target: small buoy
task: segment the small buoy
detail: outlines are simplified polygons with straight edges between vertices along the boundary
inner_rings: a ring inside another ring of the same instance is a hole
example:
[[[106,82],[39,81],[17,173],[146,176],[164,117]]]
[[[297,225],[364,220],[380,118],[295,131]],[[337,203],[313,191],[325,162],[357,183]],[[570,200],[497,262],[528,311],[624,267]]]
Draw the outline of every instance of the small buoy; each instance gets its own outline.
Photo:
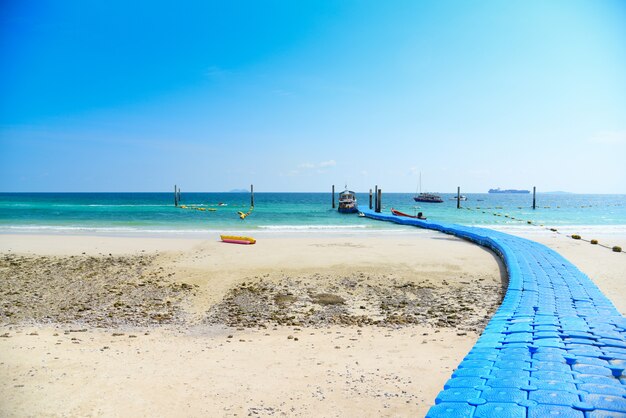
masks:
[[[527,224],[532,224],[532,221],[527,221]]]
[[[557,232],[557,229],[555,228],[550,228],[550,231],[555,232]]]
[[[593,239],[589,242],[594,245],[598,244],[598,241],[594,239]]]
[[[614,246],[613,248],[612,246],[612,251],[615,252],[621,252],[622,250],[623,249],[619,246]]]
[[[581,236],[577,234],[573,234],[571,237],[573,238],[571,239],[580,240],[581,238]]]

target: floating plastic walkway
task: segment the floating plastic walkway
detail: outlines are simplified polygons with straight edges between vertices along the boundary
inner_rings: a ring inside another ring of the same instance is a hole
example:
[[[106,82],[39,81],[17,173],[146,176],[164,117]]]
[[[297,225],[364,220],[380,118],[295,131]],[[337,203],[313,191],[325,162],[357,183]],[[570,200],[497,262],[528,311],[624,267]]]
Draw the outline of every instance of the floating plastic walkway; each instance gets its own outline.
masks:
[[[406,218],[363,210],[366,217],[439,231],[469,240],[492,250],[501,257],[507,268],[509,283],[504,300],[476,343],[446,383],[427,414],[429,418],[450,417],[488,417],[531,418],[545,417],[576,418],[626,417],[626,320],[589,278],[556,252],[538,243],[494,230]]]

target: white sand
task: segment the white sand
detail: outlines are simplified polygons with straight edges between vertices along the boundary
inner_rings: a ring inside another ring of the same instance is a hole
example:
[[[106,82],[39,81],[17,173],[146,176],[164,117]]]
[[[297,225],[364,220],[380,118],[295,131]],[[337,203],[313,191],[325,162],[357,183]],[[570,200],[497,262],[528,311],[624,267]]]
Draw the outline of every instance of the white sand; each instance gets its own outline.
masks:
[[[476,340],[477,334],[458,336],[453,329],[436,330],[417,326],[394,329],[373,327],[273,328],[237,330],[205,326],[182,329],[89,330],[64,335],[63,331],[78,326],[24,326],[0,328],[0,334],[8,333],[10,338],[0,338],[0,416],[226,416],[423,416],[451,373]],[[467,242],[443,235],[421,232],[415,235],[384,234],[378,237],[335,237],[321,236],[263,239],[254,246],[226,245],[212,240],[62,236],[0,235],[0,252],[67,255],[74,254],[121,254],[163,251],[162,262],[176,272],[176,278],[199,285],[201,291],[189,309],[199,316],[237,283],[265,273],[292,275],[320,272],[338,275],[353,271],[382,272],[405,278],[417,277],[459,284],[468,276],[479,275],[494,283],[500,282],[500,266],[493,254]],[[626,309],[626,255],[547,233],[529,236],[554,248],[589,275],[624,313]],[[113,337],[115,331],[125,335]]]

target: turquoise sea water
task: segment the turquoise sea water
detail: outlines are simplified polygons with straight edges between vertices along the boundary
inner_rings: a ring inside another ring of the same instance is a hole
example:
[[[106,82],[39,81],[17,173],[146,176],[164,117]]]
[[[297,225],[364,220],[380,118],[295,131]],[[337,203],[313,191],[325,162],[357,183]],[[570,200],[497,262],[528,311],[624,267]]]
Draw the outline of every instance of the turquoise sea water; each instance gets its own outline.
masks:
[[[246,212],[250,205],[249,193],[183,193],[181,204],[216,209],[212,212],[176,208],[173,203],[173,193],[0,193],[0,233],[99,233],[110,234],[155,233],[159,234],[202,233],[209,231],[309,231],[368,230],[404,228],[360,218],[355,215],[340,214],[331,208],[331,193],[255,193],[255,207],[251,215],[244,220],[239,219],[237,211]],[[421,211],[430,219],[467,225],[532,227],[526,221],[549,226],[580,225],[626,226],[626,195],[552,194],[537,194],[537,210],[532,210],[532,194],[466,194],[468,201],[462,202],[463,209],[458,210],[452,194],[441,194],[446,202],[439,204],[417,203],[412,200],[413,194],[385,193],[383,197],[384,211],[394,208],[412,214]],[[357,193],[359,205],[368,206],[369,196],[365,193]],[[221,202],[227,206],[217,206]]]

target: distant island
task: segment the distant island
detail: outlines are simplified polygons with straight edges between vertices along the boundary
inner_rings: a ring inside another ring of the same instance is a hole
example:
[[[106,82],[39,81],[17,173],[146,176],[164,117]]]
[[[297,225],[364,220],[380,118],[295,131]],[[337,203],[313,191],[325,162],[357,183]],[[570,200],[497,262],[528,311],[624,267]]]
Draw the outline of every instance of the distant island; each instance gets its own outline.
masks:
[[[507,189],[503,190],[499,188],[495,188],[497,189],[489,189],[488,193],[497,193],[495,194],[502,193],[510,193],[523,194],[527,194],[531,192],[528,190],[527,190]]]
[[[228,193],[246,193],[250,191],[246,189],[233,189],[228,191],[230,192]]]

